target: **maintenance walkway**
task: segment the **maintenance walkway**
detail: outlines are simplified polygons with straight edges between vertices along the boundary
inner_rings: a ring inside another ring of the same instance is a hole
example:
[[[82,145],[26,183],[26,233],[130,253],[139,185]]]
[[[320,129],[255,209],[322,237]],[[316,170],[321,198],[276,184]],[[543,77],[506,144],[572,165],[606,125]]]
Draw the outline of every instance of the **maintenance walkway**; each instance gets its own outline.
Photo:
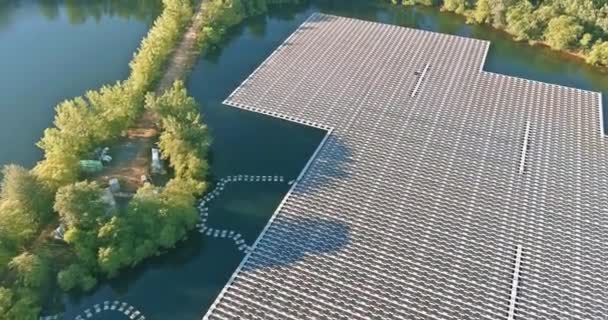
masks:
[[[493,319],[608,319],[608,211],[608,150],[603,133],[601,95],[596,93],[482,71],[490,42],[316,13],[278,48],[225,102],[229,105],[328,130],[326,138],[208,313],[205,319]],[[309,232],[306,239],[294,238],[299,221],[330,221]]]

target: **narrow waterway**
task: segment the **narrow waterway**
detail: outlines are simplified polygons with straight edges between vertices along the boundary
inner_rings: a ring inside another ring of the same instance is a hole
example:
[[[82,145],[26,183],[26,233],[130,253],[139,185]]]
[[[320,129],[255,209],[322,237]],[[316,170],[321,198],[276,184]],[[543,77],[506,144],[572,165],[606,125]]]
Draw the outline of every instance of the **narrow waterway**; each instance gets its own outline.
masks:
[[[505,35],[485,27],[466,25],[462,17],[428,8],[406,8],[379,1],[341,0],[312,2],[295,6],[273,7],[268,16],[249,19],[231,31],[225,43],[200,58],[188,81],[188,90],[202,106],[201,111],[214,139],[211,154],[212,173],[215,179],[237,174],[284,176],[286,182],[296,177],[322,138],[324,132],[222,105],[222,101],[302,22],[312,13],[318,11],[326,13],[490,40],[492,44],[485,70],[558,84],[604,92],[604,105],[608,105],[608,75],[550,50],[513,42]],[[33,145],[51,121],[53,107],[58,100],[81,94],[85,89],[126,77],[128,60],[144,33],[151,18],[146,14],[123,15],[106,9],[99,15],[89,13],[83,21],[70,16],[68,6],[60,1],[57,10],[42,9],[41,3],[24,1],[16,8],[10,8],[8,16],[0,6],[0,69],[9,71],[0,74],[0,163],[15,162],[29,165],[40,156]],[[64,319],[73,319],[85,310],[105,301],[123,301],[137,308],[149,319],[198,320],[213,301],[243,257],[234,242],[225,238],[202,235],[196,232],[188,240],[166,254],[152,259],[112,280],[104,281],[92,293],[66,295],[61,302],[64,307]],[[213,228],[238,230],[247,245],[252,243],[288,190],[288,183],[243,183],[230,183],[210,205],[207,224]],[[43,34],[37,48],[29,42],[21,44],[20,39],[33,36],[33,27]],[[94,319],[126,319],[121,313],[108,311],[95,314]]]

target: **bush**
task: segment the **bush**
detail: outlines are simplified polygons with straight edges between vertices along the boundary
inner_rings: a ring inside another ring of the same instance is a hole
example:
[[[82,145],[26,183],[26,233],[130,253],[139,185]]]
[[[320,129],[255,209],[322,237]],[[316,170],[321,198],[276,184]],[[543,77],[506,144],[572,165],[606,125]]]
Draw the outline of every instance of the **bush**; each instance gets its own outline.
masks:
[[[203,180],[208,172],[208,166],[206,158],[210,144],[210,139],[207,127],[201,123],[199,108],[193,98],[189,97],[181,81],[176,81],[169,90],[159,97],[149,94],[146,98],[146,108],[158,114],[160,131],[159,144],[163,158],[169,159],[177,178],[184,179]]]
[[[608,66],[608,40],[603,42],[598,42],[593,45],[589,54],[588,53],[587,62],[594,65]]]
[[[10,269],[15,272],[17,283],[24,287],[36,289],[40,288],[48,284],[50,273],[50,268],[45,260],[34,254],[27,252],[25,252],[12,259],[9,265]]]
[[[201,49],[217,45],[223,38],[228,28],[241,22],[246,16],[245,5],[239,0],[228,0],[226,1],[209,1],[204,4],[204,13],[203,22],[199,33],[198,42]],[[258,0],[256,4],[249,4],[251,12],[258,14],[262,10],[266,10],[266,2],[260,4]]]
[[[164,9],[144,39],[130,64],[131,70],[130,76],[126,81],[103,87],[96,91],[89,91],[84,96],[64,101],[57,106],[54,123],[55,127],[46,129],[43,137],[37,145],[44,151],[45,157],[34,169],[35,173],[53,188],[77,181],[79,174],[79,159],[99,146],[112,141],[119,137],[122,132],[127,129],[140,114],[145,92],[151,89],[160,75],[163,67],[192,15],[191,0],[163,0]]]
[[[139,189],[137,193],[130,203],[126,213],[114,217],[100,228],[99,237],[103,244],[99,249],[98,260],[100,269],[111,277],[116,275],[121,268],[134,265],[147,257],[157,254],[160,250],[172,247],[194,227],[198,217],[194,204],[195,194],[201,190],[196,188],[198,183],[179,183],[174,179],[163,189],[148,184]]]
[[[83,267],[77,264],[72,264],[67,268],[63,270],[58,273],[58,283],[61,289],[65,291],[71,290],[75,288],[79,288],[85,291],[89,290],[95,286],[97,282],[95,278]]]
[[[584,28],[578,24],[577,20],[571,16],[561,15],[561,16],[551,19],[548,24],[544,34],[545,41],[551,48],[559,50],[570,48],[576,43],[583,32]]]
[[[102,200],[103,191],[96,182],[82,181],[62,187],[57,191],[54,208],[68,229],[72,228],[76,228],[84,230],[90,230],[96,227],[106,217],[106,213],[111,209],[108,204]]]
[[[171,53],[175,45],[182,35],[185,28],[193,15],[193,10],[191,0],[163,0],[164,9],[161,15],[155,20],[154,24],[145,39],[143,39],[137,52],[130,64],[131,70],[131,74],[128,80],[129,84],[133,90],[142,96],[159,79],[163,67]]]
[[[20,166],[12,165],[4,166],[3,173],[3,178],[0,191],[0,218],[2,222],[0,225],[0,237],[2,244],[0,251],[11,248],[15,249],[24,245],[33,239],[41,225],[48,222],[52,213],[51,207],[52,201],[52,194],[38,178]],[[0,258],[0,270],[3,265]]]
[[[105,86],[96,91],[88,91],[84,96],[64,101],[58,105],[54,122],[55,127],[46,129],[42,138],[37,145],[44,151],[45,159],[36,165],[34,172],[50,186],[56,189],[62,185],[76,181],[79,176],[79,160],[88,153],[101,144],[108,143],[118,138],[123,131],[130,126],[141,111],[140,107],[142,98],[135,95],[125,83],[120,82],[111,86]]]

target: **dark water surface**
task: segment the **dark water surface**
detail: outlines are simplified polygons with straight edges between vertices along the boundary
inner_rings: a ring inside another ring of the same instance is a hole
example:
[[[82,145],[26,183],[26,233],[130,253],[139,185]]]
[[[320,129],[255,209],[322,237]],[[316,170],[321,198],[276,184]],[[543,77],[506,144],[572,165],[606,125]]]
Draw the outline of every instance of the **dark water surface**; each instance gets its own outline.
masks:
[[[51,125],[56,104],[65,99],[80,95],[86,91],[125,78],[128,74],[128,63],[160,8],[157,1],[135,1],[127,5],[122,1],[100,0],[72,0],[68,1],[56,0],[0,0],[0,164],[17,163],[30,167],[41,157],[41,153],[34,145],[42,135],[44,129]]]
[[[312,13],[316,11],[490,40],[492,44],[485,70],[608,93],[608,75],[549,50],[512,42],[506,35],[483,27],[466,25],[461,17],[427,8],[404,8],[377,1],[343,1],[314,2],[295,6],[274,7],[268,16],[249,19],[231,31],[225,44],[201,57],[190,76],[187,88],[202,106],[201,112],[214,138],[211,157],[213,177],[218,178],[232,174],[283,175],[289,180],[296,177],[322,138],[323,132],[298,125],[225,106],[220,103],[292,32]],[[85,21],[78,15],[71,16],[64,2],[48,8],[37,2],[23,2],[15,8],[7,9],[0,4],[0,146],[0,163],[15,161],[29,166],[40,155],[32,145],[50,122],[53,104],[62,99],[80,94],[85,89],[126,77],[127,64],[140,38],[145,34],[150,19],[148,14],[123,15],[106,10],[85,10]],[[200,319],[226,282],[244,255],[229,240],[218,238],[210,238],[194,233],[190,239],[165,255],[154,258],[115,279],[104,281],[90,294],[64,296],[65,319],[72,319],[83,310],[106,300],[125,301],[142,311],[146,319],[161,320],[167,319],[184,320]],[[210,208],[209,224],[214,228],[239,230],[249,245],[253,242],[289,188],[286,184],[243,184],[229,185]],[[103,312],[92,319],[126,319],[118,313]],[[23,38],[32,37],[34,30],[39,32],[34,42],[22,42]]]

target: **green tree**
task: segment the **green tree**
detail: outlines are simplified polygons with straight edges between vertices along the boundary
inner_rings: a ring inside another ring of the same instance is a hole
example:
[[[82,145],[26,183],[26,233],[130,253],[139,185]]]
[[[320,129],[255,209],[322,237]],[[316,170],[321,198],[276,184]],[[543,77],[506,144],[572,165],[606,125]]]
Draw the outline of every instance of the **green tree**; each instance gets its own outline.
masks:
[[[2,240],[2,249],[13,248],[13,249],[24,245],[34,237],[37,232],[40,225],[48,221],[52,213],[52,195],[42,182],[38,181],[38,178],[20,166],[12,165],[8,165],[2,171],[3,179],[0,185],[0,218],[2,222],[0,225],[0,238]],[[0,270],[4,265],[0,260]],[[0,254],[0,258],[6,255]]]
[[[538,21],[534,12],[534,8],[530,2],[523,0],[508,10],[506,17],[507,25],[506,31],[514,36],[517,41],[534,39],[538,38],[539,28]]]
[[[13,258],[9,264],[10,269],[15,272],[17,283],[25,287],[32,288],[41,288],[49,283],[50,269],[48,263],[37,255],[27,252],[23,252],[23,253]]]
[[[15,250],[10,248],[4,243],[5,241],[0,240],[0,273],[4,272],[8,265],[11,260],[16,254]]]
[[[97,270],[97,251],[99,247],[99,240],[97,236],[97,229],[89,230],[83,230],[76,228],[69,228],[65,234],[64,239],[67,243],[71,244],[80,264],[87,267],[90,270]]]
[[[461,14],[465,12],[466,8],[466,0],[444,0],[443,3],[442,10],[444,10],[457,13],[457,14]]]
[[[498,29],[503,29],[506,25],[506,15],[507,9],[511,6],[514,1],[512,0],[489,0],[489,4],[491,15],[491,22],[494,27]]]
[[[86,230],[90,230],[97,226],[106,215],[109,205],[102,200],[103,191],[96,182],[82,181],[62,187],[57,191],[54,208],[68,228],[77,228]]]
[[[31,219],[38,223],[46,223],[52,215],[52,207],[53,195],[37,177],[22,167],[15,165],[6,165],[3,170],[3,179],[1,185],[0,200],[18,203],[21,208],[29,214]]]
[[[11,289],[3,287],[0,287],[0,316],[4,319],[12,306],[13,298],[14,295]]]
[[[593,40],[593,36],[589,33],[585,33],[582,37],[579,42],[582,49],[583,48],[585,50],[590,49]]]
[[[2,223],[0,223],[0,236],[7,247],[12,248],[17,248],[26,245],[29,241],[33,239],[36,234],[38,229],[38,225],[32,216],[30,212],[26,211],[17,201],[0,201],[0,218],[2,219]]]
[[[146,108],[159,115],[161,131],[159,139],[159,144],[163,157],[170,160],[171,165],[175,171],[175,176],[182,179],[197,179],[202,180],[208,171],[208,165],[205,159],[210,145],[210,139],[207,127],[202,124],[199,107],[193,98],[189,97],[182,81],[176,81],[171,88],[158,98],[151,94],[146,97]]]
[[[472,17],[475,22],[478,23],[491,23],[491,10],[489,2],[489,0],[478,0],[476,3],[475,8],[472,13]]]
[[[38,320],[38,316],[41,310],[40,303],[36,297],[36,293],[32,292],[25,292],[20,294],[19,293],[19,298],[14,301],[13,305],[7,314],[6,319],[9,320]]]
[[[586,61],[591,64],[596,65],[604,66],[608,66],[608,40],[603,42],[596,42],[592,47],[590,52],[587,57]]]
[[[571,16],[561,15],[561,16],[551,19],[548,24],[544,34],[545,40],[550,47],[557,50],[563,50],[572,47],[578,40],[584,30],[582,26],[578,24],[577,20]]]
[[[85,291],[89,290],[95,286],[97,282],[95,278],[87,271],[87,269],[77,264],[72,264],[67,268],[63,270],[58,273],[58,283],[61,289],[65,291],[69,291],[75,288],[79,288]]]

